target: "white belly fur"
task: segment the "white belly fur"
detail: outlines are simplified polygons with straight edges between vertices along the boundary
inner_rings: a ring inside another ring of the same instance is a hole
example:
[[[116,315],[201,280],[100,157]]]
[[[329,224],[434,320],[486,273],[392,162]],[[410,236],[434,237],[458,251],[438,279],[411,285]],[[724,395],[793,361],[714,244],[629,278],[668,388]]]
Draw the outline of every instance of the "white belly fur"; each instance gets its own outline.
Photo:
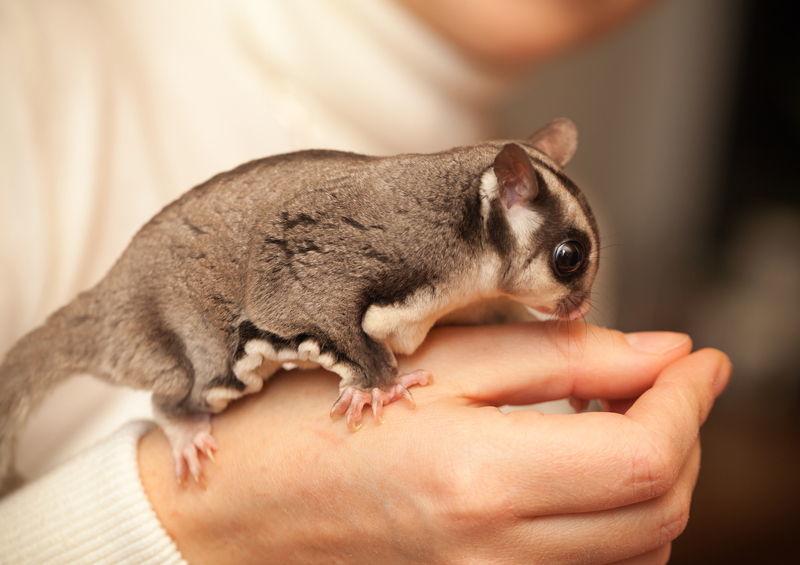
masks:
[[[470,273],[462,273],[452,282],[434,287],[424,287],[397,304],[379,306],[373,305],[368,308],[362,322],[362,328],[370,337],[385,344],[396,354],[411,354],[417,349],[435,323],[449,314],[470,304],[497,297],[496,282],[499,269],[499,259],[487,257],[477,263]]]

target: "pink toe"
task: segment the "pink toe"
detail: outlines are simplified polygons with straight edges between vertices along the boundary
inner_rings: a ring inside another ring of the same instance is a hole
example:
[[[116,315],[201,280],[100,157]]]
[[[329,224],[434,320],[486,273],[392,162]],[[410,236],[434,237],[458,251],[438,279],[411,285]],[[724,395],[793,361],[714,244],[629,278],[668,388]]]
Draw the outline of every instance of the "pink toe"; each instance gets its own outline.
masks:
[[[399,380],[400,384],[407,388],[415,385],[426,386],[432,382],[432,375],[430,372],[423,370],[417,370],[401,376]]]
[[[409,405],[413,408],[415,408],[416,404],[414,399],[410,391],[406,387],[401,384],[397,384],[393,389],[393,393],[392,395],[395,400],[402,398],[406,400]]]
[[[348,409],[346,417],[347,427],[352,431],[356,431],[360,429],[362,425],[361,420],[362,416],[362,412],[360,408],[351,407],[351,409]]]
[[[371,405],[374,419],[378,423],[383,423],[383,418],[382,416],[384,403],[387,397],[385,392],[378,388],[373,388],[372,392]]]
[[[174,454],[173,458],[174,460],[174,470],[179,484],[182,484],[186,479],[187,473],[187,469],[186,464],[182,455],[178,454]]]
[[[199,482],[201,471],[200,463],[197,455],[197,451],[194,445],[192,445],[185,448],[182,454],[183,458],[188,466],[189,472],[195,481],[195,482]]]
[[[383,422],[383,412],[385,405],[389,404],[403,398],[413,407],[416,405],[408,387],[417,385],[424,386],[432,382],[432,376],[428,371],[418,370],[399,377],[395,385],[386,390],[376,387],[367,391],[354,386],[347,386],[341,392],[339,397],[332,406],[330,413],[332,417],[345,415],[348,427],[354,431],[361,427],[364,407],[369,403],[374,418],[378,424]]]
[[[347,387],[342,392],[331,408],[330,415],[332,418],[344,415],[347,412],[353,398],[354,390],[352,387]]]

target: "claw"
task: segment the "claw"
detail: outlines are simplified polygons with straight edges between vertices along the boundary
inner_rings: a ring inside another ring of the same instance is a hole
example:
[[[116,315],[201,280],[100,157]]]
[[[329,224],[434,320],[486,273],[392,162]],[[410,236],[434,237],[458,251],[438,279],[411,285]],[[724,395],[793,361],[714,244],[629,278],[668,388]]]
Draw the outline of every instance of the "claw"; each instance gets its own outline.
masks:
[[[189,417],[176,419],[166,419],[160,423],[170,442],[174,463],[174,468],[178,483],[183,486],[190,475],[198,485],[204,488],[201,457],[203,453],[209,460],[214,461],[214,453],[220,448],[211,433],[210,415],[202,414]]]
[[[200,482],[200,476],[201,472],[199,460],[197,456],[197,452],[194,445],[184,448],[182,455],[188,467],[191,475],[197,484]]]
[[[349,399],[349,405],[345,405],[346,409],[346,420],[348,427],[352,431],[357,431],[361,426],[361,422],[363,414],[363,407],[370,401],[370,397],[368,393],[362,390],[353,388],[348,388],[349,394],[345,393],[344,396]]]
[[[330,410],[330,417],[335,418],[344,415],[352,401],[354,392],[354,388],[348,387],[342,391]]]
[[[397,392],[408,402],[411,408],[416,408],[416,403],[411,392],[404,386],[399,383],[396,387]]]
[[[194,437],[193,442],[194,446],[210,460],[214,463],[214,452],[218,450],[218,445],[215,439],[208,433],[199,433]]]
[[[384,398],[385,393],[381,389],[377,388],[373,388],[371,396],[371,405],[373,416],[376,422],[383,425],[383,419],[382,414],[384,402]]]
[[[354,410],[352,411],[348,410],[346,420],[348,428],[353,432],[357,431],[361,428],[363,424],[361,421],[361,410],[356,411]]]
[[[383,424],[383,407],[402,398],[406,400],[411,407],[415,408],[416,404],[412,395],[408,388],[415,385],[424,386],[432,382],[432,375],[423,369],[399,376],[394,385],[386,389],[376,387],[366,390],[352,385],[344,387],[331,408],[329,415],[333,418],[344,415],[348,428],[352,431],[358,431],[362,426],[362,422],[364,406],[369,403],[375,423]]]

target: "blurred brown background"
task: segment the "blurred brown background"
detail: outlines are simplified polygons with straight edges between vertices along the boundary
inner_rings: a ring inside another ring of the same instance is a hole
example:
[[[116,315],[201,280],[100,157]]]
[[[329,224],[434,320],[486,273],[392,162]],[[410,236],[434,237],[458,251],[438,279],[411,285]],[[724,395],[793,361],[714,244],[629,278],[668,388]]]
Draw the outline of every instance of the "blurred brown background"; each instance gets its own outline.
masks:
[[[704,459],[688,529],[674,545],[672,563],[798,563],[796,511],[800,510],[800,255],[800,56],[794,7],[790,1],[666,0],[651,7],[625,27],[596,44],[539,68],[523,90],[499,110],[503,135],[516,136],[558,114],[573,117],[581,131],[581,148],[570,170],[601,209],[605,279],[598,292],[594,321],[628,330],[671,329],[691,333],[697,346],[716,346],[728,352],[734,362],[734,377],[703,430]]]

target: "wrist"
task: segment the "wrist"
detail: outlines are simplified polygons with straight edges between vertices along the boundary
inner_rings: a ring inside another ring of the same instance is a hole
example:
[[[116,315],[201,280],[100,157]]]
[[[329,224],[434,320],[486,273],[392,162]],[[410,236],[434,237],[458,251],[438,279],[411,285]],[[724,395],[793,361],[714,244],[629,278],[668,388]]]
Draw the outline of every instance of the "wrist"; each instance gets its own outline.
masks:
[[[273,403],[279,394],[255,395],[237,403],[213,419],[213,433],[220,446],[215,462],[203,460],[201,485],[190,478],[180,485],[175,477],[170,446],[161,429],[154,429],[140,440],[138,453],[141,482],[159,520],[186,560],[193,564],[229,562],[240,563],[302,563],[323,560],[328,551],[335,551],[338,536],[345,536],[347,530],[339,515],[335,516],[336,528],[327,511],[327,501],[343,496],[341,479],[315,465],[308,465],[309,461],[330,459],[330,453],[320,453],[325,447],[298,430],[290,437],[280,433],[280,407],[272,405],[268,408],[262,403]],[[329,422],[325,408],[330,390],[326,385],[321,407],[308,410],[327,426]]]
[[[169,443],[159,428],[154,428],[141,439],[138,446],[138,456],[139,474],[144,490],[157,517],[169,536],[176,544],[183,557],[192,564],[217,562],[216,536],[213,527],[215,514],[208,504],[204,504],[206,497],[198,485],[180,485],[175,477]]]

